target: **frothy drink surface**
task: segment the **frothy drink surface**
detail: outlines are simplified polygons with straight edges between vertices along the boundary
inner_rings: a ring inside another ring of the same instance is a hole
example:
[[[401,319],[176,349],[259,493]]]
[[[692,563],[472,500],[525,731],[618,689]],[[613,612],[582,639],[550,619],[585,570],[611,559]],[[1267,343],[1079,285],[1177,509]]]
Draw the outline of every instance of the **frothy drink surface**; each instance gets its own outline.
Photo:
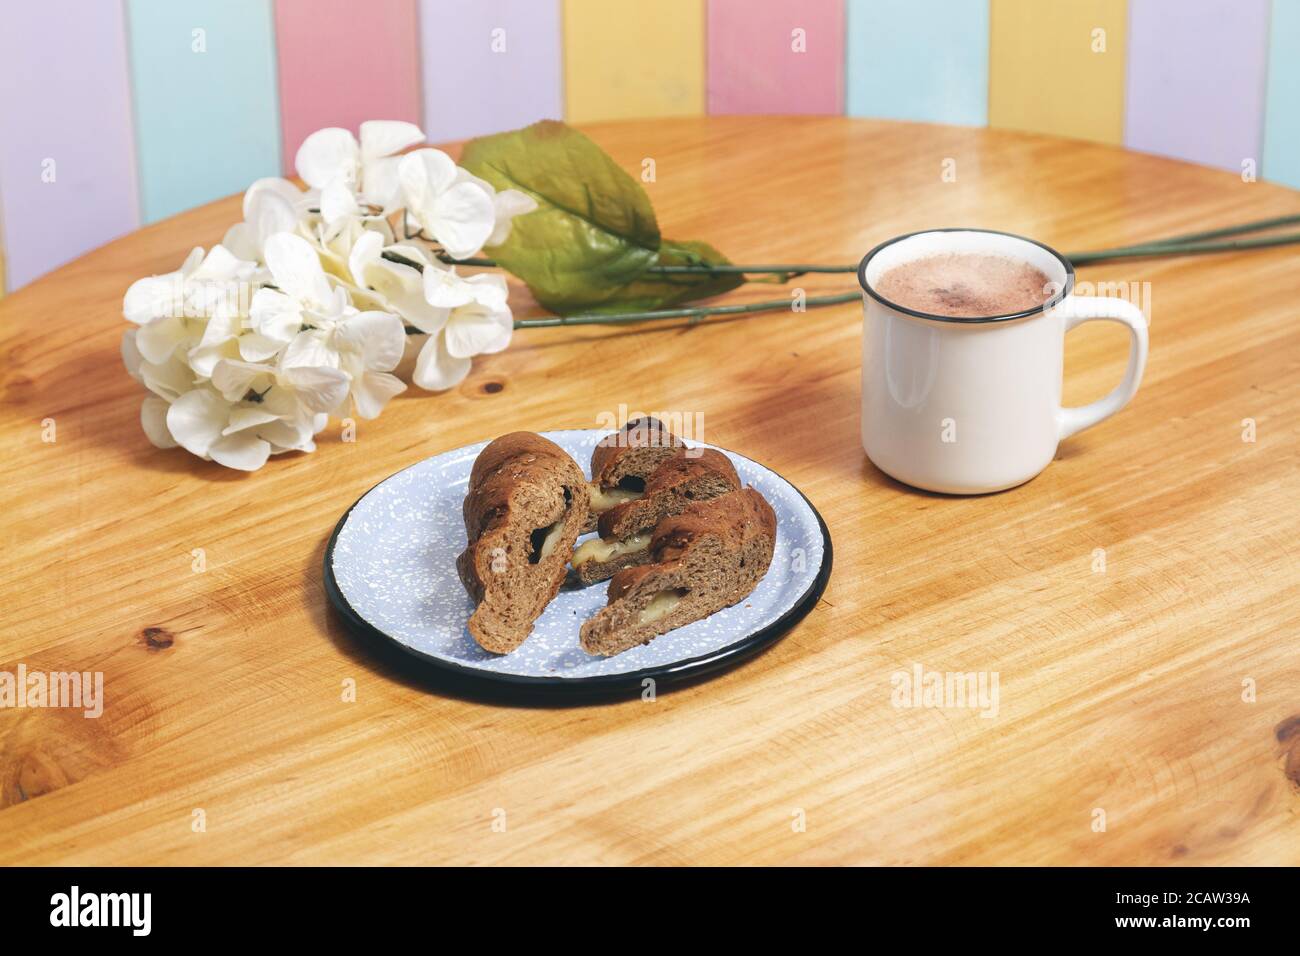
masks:
[[[1034,308],[1044,303],[1050,297],[1049,279],[1043,272],[1026,262],[1000,256],[975,253],[945,253],[904,263],[887,271],[875,285],[876,291],[887,300],[916,311],[943,316],[973,318],[1010,314]]]

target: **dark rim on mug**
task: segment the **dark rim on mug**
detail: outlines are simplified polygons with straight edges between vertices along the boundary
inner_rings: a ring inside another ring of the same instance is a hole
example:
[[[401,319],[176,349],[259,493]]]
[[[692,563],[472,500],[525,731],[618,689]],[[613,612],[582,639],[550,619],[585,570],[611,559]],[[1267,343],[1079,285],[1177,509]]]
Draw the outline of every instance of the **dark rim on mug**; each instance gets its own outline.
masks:
[[[948,227],[943,228],[919,230],[892,238],[875,246],[861,260],[857,273],[860,284],[865,292],[881,304],[900,313],[925,320],[961,324],[979,324],[1010,321],[1027,318],[1043,313],[1062,302],[1074,290],[1075,274],[1073,265],[1065,256],[1046,244],[1018,234],[1003,231],[970,227]],[[1002,236],[1022,241],[1037,246],[1050,254],[1060,262],[1065,272],[1065,283],[1059,291],[1039,305],[1027,310],[991,316],[973,317],[946,316],[916,310],[891,301],[880,295],[866,280],[866,270],[869,263],[879,252],[897,243],[917,236],[951,232],[968,232]]]

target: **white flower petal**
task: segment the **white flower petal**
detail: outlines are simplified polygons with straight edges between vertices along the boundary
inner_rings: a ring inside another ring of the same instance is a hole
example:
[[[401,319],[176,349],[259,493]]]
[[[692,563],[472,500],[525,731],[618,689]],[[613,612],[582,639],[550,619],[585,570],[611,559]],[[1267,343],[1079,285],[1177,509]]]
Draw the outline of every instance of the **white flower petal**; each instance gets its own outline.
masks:
[[[356,196],[346,181],[341,177],[333,180],[322,190],[320,212],[326,224],[333,224],[345,218],[359,216],[361,212]]]
[[[173,357],[170,361],[159,365],[143,361],[140,367],[141,379],[146,388],[170,403],[195,386],[195,377],[193,371],[181,359]]]
[[[457,275],[453,268],[445,268],[437,266],[429,266],[424,269],[422,276],[424,297],[429,304],[439,308],[453,308],[465,305],[474,300],[474,290],[467,280]]]
[[[357,239],[353,245],[348,257],[348,270],[357,285],[370,286],[367,276],[369,267],[380,262],[383,249],[383,236],[377,232],[366,229]]]
[[[228,309],[223,309],[215,313],[207,323],[198,344],[199,347],[210,347],[221,343],[237,336],[241,330],[242,319],[239,315]]]
[[[387,246],[385,251],[390,251],[417,262],[420,264],[421,268],[429,266],[432,260],[426,255],[425,250],[417,246],[399,243],[394,243]]]
[[[394,396],[405,390],[406,385],[394,376],[385,372],[367,371],[359,380],[353,383],[351,393],[357,415],[364,419],[372,419],[378,417],[389,400]]]
[[[498,273],[482,273],[469,277],[465,280],[471,287],[474,301],[493,311],[498,311],[506,308],[508,297],[508,287],[504,276]]]
[[[446,348],[450,355],[459,358],[469,358],[475,355],[499,351],[508,344],[512,323],[509,313],[494,313],[471,307],[454,311],[444,330]]]
[[[495,220],[493,232],[485,243],[488,247],[497,246],[505,242],[510,234],[514,217],[532,212],[538,208],[538,204],[531,196],[518,190],[508,189],[496,193],[493,197]]]
[[[412,380],[419,387],[429,390],[443,390],[451,388],[463,381],[470,371],[472,361],[467,358],[456,358],[447,353],[443,343],[443,333],[428,337],[417,360]]]
[[[234,407],[231,411],[228,425],[222,430],[222,435],[226,436],[273,421],[278,420],[276,415],[262,408],[256,406],[242,405]]]
[[[310,452],[315,450],[312,428],[313,422],[309,419],[298,422],[289,422],[282,419],[277,419],[258,428],[256,432],[257,436],[269,442],[273,453],[292,451]]]
[[[456,181],[458,167],[445,152],[431,148],[426,148],[407,153],[398,162],[398,178],[405,203],[418,217],[426,206],[432,212],[432,205],[438,196]]]
[[[250,324],[253,330],[270,339],[286,344],[297,334],[303,324],[301,305],[295,298],[272,289],[262,288],[255,293],[249,307]]]
[[[496,329],[496,335],[482,348],[482,354],[494,354],[505,350],[509,345],[514,329],[513,316],[508,310],[504,312],[494,312],[489,316]]]
[[[372,120],[362,122],[359,128],[361,160],[366,161],[393,155],[410,146],[424,141],[425,135],[419,127],[409,122],[390,120]]]
[[[327,342],[324,334],[318,330],[302,332],[295,336],[281,355],[280,370],[299,367],[316,368],[337,368],[339,364],[338,354]]]
[[[188,340],[188,333],[183,318],[170,317],[158,320],[142,326],[137,330],[136,345],[144,359],[154,364],[161,364],[166,362],[180,345]]]
[[[167,410],[166,423],[168,431],[178,444],[199,457],[207,457],[212,446],[220,437],[229,415],[229,405],[214,392],[205,388],[190,391],[180,396]]]
[[[296,393],[306,409],[314,413],[326,413],[336,408],[346,399],[350,384],[350,377],[340,369],[317,367],[295,367],[282,370],[281,377]]]
[[[149,323],[159,318],[179,314],[182,308],[177,304],[183,301],[183,284],[180,272],[165,275],[148,277],[136,281],[128,288],[123,301],[123,315],[129,321],[142,325]]]
[[[398,173],[400,157],[392,156],[365,162],[363,170],[363,192],[367,201],[381,207],[385,215],[401,205],[401,191]]]
[[[370,311],[351,316],[339,325],[335,335],[341,345],[361,354],[366,370],[387,372],[396,367],[402,356],[405,346],[405,331],[401,319],[389,313]]]
[[[261,258],[259,240],[255,230],[248,222],[240,222],[232,225],[225,234],[222,240],[222,245],[229,249],[233,254],[242,259],[254,260]]]
[[[354,307],[362,311],[389,311],[389,304],[383,295],[377,291],[355,286],[347,286],[346,291]]]
[[[197,376],[204,378],[210,378],[215,370],[216,365],[223,360],[236,360],[242,357],[239,343],[235,338],[231,338],[214,345],[197,347],[190,350],[186,357],[189,365]]]
[[[266,240],[265,247],[266,262],[279,289],[286,294],[309,306],[323,304],[331,299],[331,291],[318,254],[306,240],[295,234],[286,232],[273,235]]]
[[[178,446],[167,427],[166,420],[170,405],[163,399],[152,395],[145,398],[142,403],[140,417],[142,428],[150,442],[156,447],[164,449]]]
[[[227,357],[217,362],[213,369],[211,377],[212,384],[228,402],[239,402],[253,387],[259,377],[264,379],[263,386],[274,374],[274,370],[266,365],[256,364]]]
[[[402,359],[392,373],[404,381],[411,381],[415,370],[416,363],[425,343],[432,337],[426,334],[413,333],[406,336],[406,342]]]
[[[290,181],[279,177],[267,177],[256,180],[249,186],[244,195],[242,211],[245,221],[250,222],[256,220],[255,209],[263,194],[272,193],[284,200],[296,212],[306,199],[306,194]]]
[[[432,215],[420,217],[423,226],[447,251],[454,258],[461,259],[470,257],[481,248],[495,227],[495,216],[492,198],[480,186],[464,181],[443,192],[433,204]]]
[[[444,327],[451,313],[450,308],[440,308],[430,305],[424,298],[422,291],[407,292],[394,290],[388,295],[387,304],[389,309],[399,315],[406,324],[427,334],[435,333]]]
[[[124,335],[121,345],[121,357],[129,375],[137,381],[143,381],[140,370],[143,360],[136,343],[137,330],[129,328]]]
[[[268,337],[256,332],[251,332],[238,337],[238,349],[239,357],[245,361],[253,363],[264,362],[276,356],[279,351],[286,346],[284,341]]]
[[[250,271],[246,268],[252,264],[239,259],[222,245],[218,244],[211,249],[199,266],[188,278],[195,280],[223,280],[237,277],[240,273]]]
[[[253,194],[251,200],[246,197],[246,220],[252,227],[255,233],[257,256],[247,257],[261,260],[263,244],[271,236],[280,232],[294,232],[300,217],[298,209],[293,202],[278,191],[270,188],[265,188]]]
[[[482,188],[489,196],[494,196],[496,191],[494,186],[487,181],[475,175],[465,168],[458,166],[456,172],[456,182],[470,182],[475,184]]]
[[[181,266],[180,273],[182,277],[187,278],[192,274],[197,271],[205,257],[204,248],[195,246],[190,252]]]
[[[338,174],[354,174],[360,158],[359,145],[351,132],[340,128],[324,128],[313,133],[306,138],[296,154],[295,167],[300,177],[312,187],[322,189]]]
[[[220,438],[210,446],[209,455],[217,463],[229,468],[250,472],[260,469],[266,462],[270,453],[270,444],[254,435],[241,433]]]

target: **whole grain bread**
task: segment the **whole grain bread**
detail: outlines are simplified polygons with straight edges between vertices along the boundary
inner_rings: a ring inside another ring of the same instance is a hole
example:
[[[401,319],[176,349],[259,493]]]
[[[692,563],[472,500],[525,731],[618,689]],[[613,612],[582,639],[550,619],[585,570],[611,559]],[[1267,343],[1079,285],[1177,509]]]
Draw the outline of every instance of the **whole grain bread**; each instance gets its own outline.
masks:
[[[592,508],[586,531],[595,531],[601,497],[640,495],[650,475],[659,465],[685,447],[684,442],[655,417],[643,417],[631,421],[599,442],[593,451],[591,462]]]
[[[654,530],[651,547],[653,563],[621,570],[609,583],[607,605],[582,625],[579,643],[588,654],[607,656],[618,654],[666,632],[735,604],[748,596],[770,567],[776,539],[776,517],[769,504],[757,490],[750,487],[690,506],[677,515],[660,519]]]
[[[731,461],[724,453],[711,449],[689,450],[683,447],[655,469],[647,479],[643,497],[614,506],[600,515],[598,525],[602,545],[616,545],[603,561],[592,555],[592,548],[586,544],[576,550],[572,561],[577,578],[585,585],[605,580],[624,568],[644,564],[651,560],[648,532],[663,518],[678,514],[694,503],[710,500],[741,488],[742,484]]]
[[[562,448],[545,438],[531,432],[515,432],[497,438],[482,451],[474,463],[462,512],[469,544],[456,561],[461,580],[477,606],[467,622],[468,630],[480,646],[493,653],[509,653],[527,638],[537,617],[555,596],[565,576],[565,567],[575,541],[588,519],[587,484],[579,466]]]

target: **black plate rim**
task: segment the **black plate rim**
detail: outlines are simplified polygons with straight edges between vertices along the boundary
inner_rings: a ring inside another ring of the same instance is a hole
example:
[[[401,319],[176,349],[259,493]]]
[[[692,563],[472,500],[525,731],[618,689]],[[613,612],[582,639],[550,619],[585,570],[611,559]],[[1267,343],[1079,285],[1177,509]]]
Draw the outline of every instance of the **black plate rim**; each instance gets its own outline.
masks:
[[[830,578],[833,561],[833,546],[829,530],[820,512],[800,489],[778,472],[747,456],[729,449],[722,449],[776,474],[800,495],[817,519],[823,542],[823,559],[817,575],[802,596],[775,621],[719,650],[668,664],[661,664],[626,673],[572,678],[512,674],[482,670],[437,657],[413,648],[365,620],[352,607],[338,586],[333,571],[333,555],[337,539],[353,509],[380,484],[421,462],[413,463],[384,478],[366,491],[344,512],[331,533],[323,558],[323,581],[327,599],[351,630],[398,648],[412,658],[469,682],[496,687],[509,684],[521,690],[557,692],[583,692],[640,689],[645,679],[677,681],[715,673],[740,663],[784,636],[816,606]],[[592,431],[588,429],[549,429],[546,431]]]

